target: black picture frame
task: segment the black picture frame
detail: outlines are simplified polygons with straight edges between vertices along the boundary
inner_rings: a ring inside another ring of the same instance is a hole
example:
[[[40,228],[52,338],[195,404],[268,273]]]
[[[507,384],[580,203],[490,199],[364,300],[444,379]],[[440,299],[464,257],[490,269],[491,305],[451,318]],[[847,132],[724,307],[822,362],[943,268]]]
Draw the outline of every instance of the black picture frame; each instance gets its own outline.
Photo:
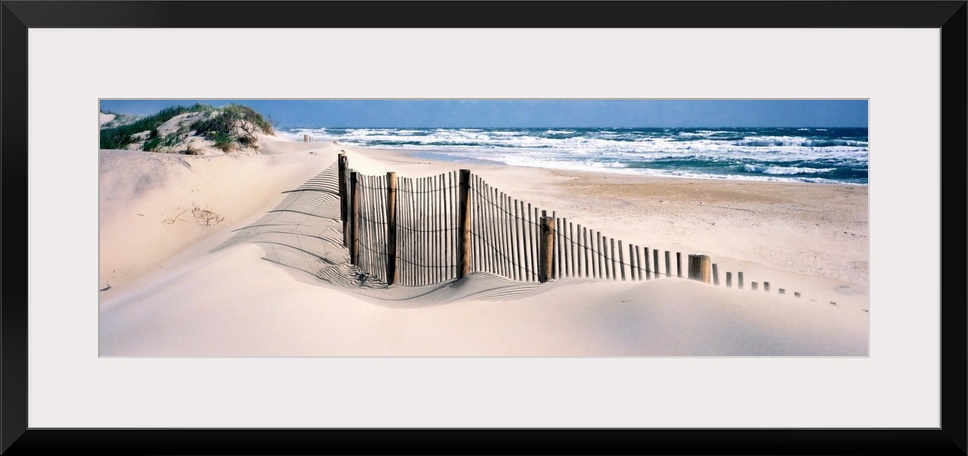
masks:
[[[966,308],[964,247],[941,249],[942,274],[941,371],[941,427],[937,429],[326,429],[39,429],[27,427],[27,242],[27,32],[29,28],[186,27],[278,28],[283,27],[633,27],[689,28],[728,27],[777,28],[940,28],[941,34],[942,244],[964,246],[966,219],[966,17],[966,0],[955,1],[679,2],[555,2],[555,15],[547,14],[549,3],[411,2],[195,2],[1,1],[2,57],[0,124],[0,163],[2,167],[2,217],[9,222],[2,227],[2,321],[0,371],[0,451],[4,454],[309,454],[683,454],[966,454]]]

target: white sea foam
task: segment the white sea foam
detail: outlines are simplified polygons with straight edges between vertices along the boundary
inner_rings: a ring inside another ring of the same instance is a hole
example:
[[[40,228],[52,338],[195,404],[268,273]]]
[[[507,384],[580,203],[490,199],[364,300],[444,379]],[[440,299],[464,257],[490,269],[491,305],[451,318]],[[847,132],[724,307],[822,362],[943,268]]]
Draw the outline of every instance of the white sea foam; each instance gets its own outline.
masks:
[[[769,166],[746,164],[748,165],[744,165],[744,171],[752,173],[758,173],[774,175],[787,175],[810,174],[820,174],[832,172],[836,168],[819,168],[797,167]]]
[[[494,161],[514,166],[535,166],[575,170],[594,169],[645,174],[684,175],[710,177],[722,175],[743,179],[810,180],[803,175],[827,174],[838,169],[861,170],[853,179],[866,180],[868,145],[864,132],[850,132],[854,137],[815,133],[820,129],[791,129],[787,131],[772,129],[759,134],[749,129],[652,130],[600,129],[579,130],[563,128],[537,129],[517,129],[445,128],[423,129],[362,128],[338,129],[295,129],[299,140],[303,133],[360,147],[391,148],[447,155],[456,160],[465,159]]]

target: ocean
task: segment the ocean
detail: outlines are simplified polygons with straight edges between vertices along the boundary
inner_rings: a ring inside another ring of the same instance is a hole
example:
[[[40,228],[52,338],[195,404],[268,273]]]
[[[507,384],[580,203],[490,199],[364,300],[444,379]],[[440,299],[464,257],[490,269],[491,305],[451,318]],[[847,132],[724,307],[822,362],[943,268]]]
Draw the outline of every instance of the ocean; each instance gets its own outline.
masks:
[[[713,179],[759,180],[867,185],[868,181],[868,128],[425,128],[318,128],[314,129],[300,128],[282,131],[301,139],[304,134],[312,135],[316,141],[337,141],[346,145],[370,148],[402,149],[427,158],[455,161],[488,161],[507,165]]]

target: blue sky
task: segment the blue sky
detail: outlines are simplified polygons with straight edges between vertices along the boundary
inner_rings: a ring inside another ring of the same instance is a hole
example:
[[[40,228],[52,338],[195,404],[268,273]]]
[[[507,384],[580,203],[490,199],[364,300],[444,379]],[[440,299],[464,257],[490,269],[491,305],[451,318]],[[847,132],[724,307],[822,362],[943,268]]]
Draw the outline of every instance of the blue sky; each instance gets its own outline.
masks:
[[[596,127],[619,128],[676,127],[868,127],[868,100],[100,100],[101,110],[139,115],[153,114],[166,107],[181,105],[189,106],[197,102],[218,106],[232,102],[246,105],[271,118],[282,128],[307,127],[387,127],[417,128],[422,127]]]

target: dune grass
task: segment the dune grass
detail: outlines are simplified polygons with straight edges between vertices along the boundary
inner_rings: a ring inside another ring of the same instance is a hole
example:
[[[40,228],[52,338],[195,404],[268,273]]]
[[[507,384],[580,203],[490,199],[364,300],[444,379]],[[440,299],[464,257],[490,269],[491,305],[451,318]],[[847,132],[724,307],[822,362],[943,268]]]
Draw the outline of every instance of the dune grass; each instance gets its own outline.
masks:
[[[202,136],[212,141],[216,147],[226,152],[255,145],[257,133],[274,134],[272,121],[245,105],[231,104],[217,108],[199,103],[189,107],[179,106],[166,108],[153,115],[148,116],[127,124],[111,128],[105,128],[100,131],[100,149],[124,149],[129,145],[144,141],[140,150],[155,151],[164,147],[171,147],[175,145],[192,131],[198,136]],[[180,131],[175,134],[163,135],[158,131],[159,127],[174,117],[182,114],[196,112],[206,114],[191,124],[187,131]],[[147,138],[138,135],[148,131]]]

